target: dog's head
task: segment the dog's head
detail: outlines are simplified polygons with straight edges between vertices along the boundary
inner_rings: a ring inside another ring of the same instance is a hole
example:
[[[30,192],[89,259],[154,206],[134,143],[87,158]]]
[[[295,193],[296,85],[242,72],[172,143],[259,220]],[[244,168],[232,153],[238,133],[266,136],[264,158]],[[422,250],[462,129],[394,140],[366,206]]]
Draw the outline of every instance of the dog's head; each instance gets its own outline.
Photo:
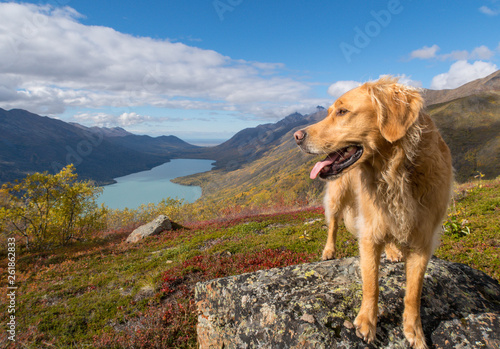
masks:
[[[423,105],[423,100],[417,89],[399,84],[395,78],[384,77],[377,81],[366,83],[344,94],[329,108],[327,117],[323,120],[302,130],[295,132],[294,136],[297,143],[303,151],[313,154],[326,154],[326,158],[315,165],[309,176],[313,179],[319,176],[322,179],[331,180],[356,167],[391,147],[394,143],[403,138],[410,127],[417,120]]]

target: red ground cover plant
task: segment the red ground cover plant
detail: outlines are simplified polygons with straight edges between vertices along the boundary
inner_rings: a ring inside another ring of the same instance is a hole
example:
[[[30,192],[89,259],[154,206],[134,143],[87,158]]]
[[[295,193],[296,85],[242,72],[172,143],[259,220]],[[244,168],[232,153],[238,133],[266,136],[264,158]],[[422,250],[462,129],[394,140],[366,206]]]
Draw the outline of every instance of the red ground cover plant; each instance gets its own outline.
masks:
[[[260,222],[262,221],[280,217],[286,215],[287,219],[297,219],[303,213],[308,212],[318,214],[324,214],[324,210],[323,207],[317,206],[298,209],[288,207],[281,208],[273,211],[265,210],[255,213],[255,211],[243,211],[230,217],[222,215],[218,218],[207,220],[188,222],[184,224],[187,228],[195,230],[204,229],[208,227],[214,227],[221,228],[230,227],[244,222],[250,220],[253,222]]]
[[[284,249],[266,249],[260,251],[235,254],[202,255],[191,258],[164,273],[159,293],[155,297],[159,303],[150,306],[147,311],[124,320],[127,325],[121,330],[109,332],[94,338],[94,347],[99,348],[196,348],[196,331],[197,315],[194,300],[194,287],[197,282],[254,271],[310,262],[317,256],[305,253],[299,253]]]
[[[305,253],[299,253],[284,249],[266,249],[256,252],[241,253],[232,255],[227,254],[207,255],[202,255],[194,257],[182,263],[181,265],[166,272],[163,279],[167,282],[173,277],[179,277],[186,274],[199,273],[203,275],[202,279],[206,280],[249,272],[309,262],[317,256]]]

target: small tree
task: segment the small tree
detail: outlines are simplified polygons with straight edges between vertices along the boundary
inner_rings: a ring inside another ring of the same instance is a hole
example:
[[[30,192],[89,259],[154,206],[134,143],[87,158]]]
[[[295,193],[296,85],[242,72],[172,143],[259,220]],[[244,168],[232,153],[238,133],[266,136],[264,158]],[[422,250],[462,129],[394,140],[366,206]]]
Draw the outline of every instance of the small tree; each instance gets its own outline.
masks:
[[[96,187],[89,181],[78,181],[73,165],[68,165],[55,175],[51,175],[46,172],[42,173],[36,173],[29,175],[23,180],[13,184],[9,183],[2,185],[2,196],[7,198],[0,209],[0,228],[8,233],[12,233],[16,231],[25,237],[27,248],[48,248],[59,245],[64,245],[74,239],[79,239],[83,238],[96,229],[101,227],[104,208],[97,207],[96,198],[103,190]]]

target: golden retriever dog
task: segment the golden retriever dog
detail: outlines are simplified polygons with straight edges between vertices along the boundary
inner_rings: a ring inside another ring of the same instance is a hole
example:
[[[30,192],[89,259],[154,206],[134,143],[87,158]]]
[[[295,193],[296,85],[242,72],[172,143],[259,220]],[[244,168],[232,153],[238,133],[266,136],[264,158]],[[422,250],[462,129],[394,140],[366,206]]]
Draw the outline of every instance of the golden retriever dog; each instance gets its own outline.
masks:
[[[312,154],[323,154],[327,157],[315,165],[310,174],[311,179],[319,178],[327,181],[324,200],[325,214],[328,225],[328,237],[322,256],[323,260],[335,259],[335,243],[337,229],[341,218],[349,231],[357,237],[359,243],[361,275],[363,284],[361,308],[354,322],[358,334],[368,342],[375,341],[379,290],[378,275],[381,254],[384,247],[388,259],[392,261],[404,260],[406,269],[406,295],[404,301],[403,327],[405,336],[414,348],[427,348],[420,316],[420,300],[424,276],[428,262],[438,243],[442,223],[450,198],[453,175],[450,152],[431,118],[422,111],[423,99],[417,89],[400,84],[396,78],[384,77],[377,81],[366,83],[344,94],[329,109],[326,119],[294,133],[295,140],[303,151]]]

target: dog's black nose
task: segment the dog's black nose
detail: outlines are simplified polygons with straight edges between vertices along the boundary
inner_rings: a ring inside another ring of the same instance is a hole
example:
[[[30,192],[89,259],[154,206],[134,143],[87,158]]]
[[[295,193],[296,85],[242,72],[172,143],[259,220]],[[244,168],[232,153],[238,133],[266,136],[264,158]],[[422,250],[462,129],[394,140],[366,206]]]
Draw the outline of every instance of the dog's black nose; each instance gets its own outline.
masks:
[[[294,136],[296,143],[300,145],[302,143],[306,136],[306,132],[303,130],[299,130],[294,133]]]

